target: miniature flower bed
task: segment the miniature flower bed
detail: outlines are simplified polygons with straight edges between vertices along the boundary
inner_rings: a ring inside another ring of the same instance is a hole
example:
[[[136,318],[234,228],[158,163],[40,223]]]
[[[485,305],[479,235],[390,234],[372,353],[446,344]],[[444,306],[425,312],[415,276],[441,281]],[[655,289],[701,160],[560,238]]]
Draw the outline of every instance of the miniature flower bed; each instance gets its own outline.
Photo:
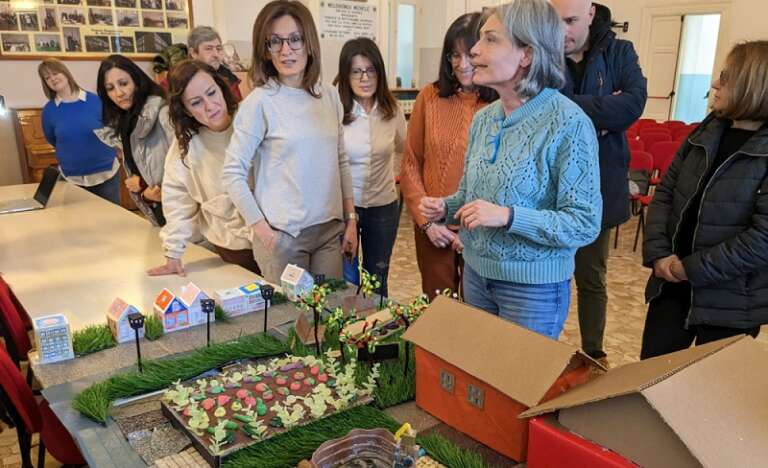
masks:
[[[188,434],[194,445],[204,458],[215,466],[234,453],[253,444],[349,408],[370,403],[376,386],[375,381],[378,376],[378,365],[372,366],[367,378],[361,385],[356,383],[357,362],[352,361],[342,367],[332,356],[328,355],[323,360],[313,356],[290,356],[280,359],[274,359],[265,365],[235,365],[212,377],[182,383],[176,382],[163,396],[162,408],[173,424]]]

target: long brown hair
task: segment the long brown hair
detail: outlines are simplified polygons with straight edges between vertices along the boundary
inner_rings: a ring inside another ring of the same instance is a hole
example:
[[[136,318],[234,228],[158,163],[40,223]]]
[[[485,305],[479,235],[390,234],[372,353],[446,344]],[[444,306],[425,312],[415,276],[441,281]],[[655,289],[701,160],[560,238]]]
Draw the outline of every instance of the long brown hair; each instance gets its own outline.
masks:
[[[297,0],[275,0],[268,3],[259,13],[254,23],[252,36],[253,48],[252,62],[249,74],[251,80],[255,86],[263,86],[273,77],[278,78],[278,73],[272,61],[272,56],[266,44],[271,31],[270,29],[274,21],[284,16],[291,16],[298,25],[304,41],[304,47],[307,53],[307,64],[305,68],[301,87],[312,96],[319,97],[319,93],[315,86],[320,80],[321,68],[320,42],[313,18],[308,8]]]
[[[375,42],[367,38],[356,38],[346,42],[341,51],[339,62],[339,70],[334,82],[337,86],[344,111],[343,124],[347,125],[353,121],[355,117],[352,111],[354,107],[354,94],[351,86],[350,79],[353,58],[358,55],[365,57],[372,63],[377,75],[377,84],[374,98],[382,114],[384,120],[390,120],[395,117],[398,105],[388,86],[383,58]]]
[[[50,88],[46,82],[44,75],[49,74],[61,73],[64,74],[68,81],[71,93],[77,92],[81,89],[68,69],[62,62],[55,58],[46,58],[38,65],[38,74],[40,78],[43,90],[46,97],[50,100],[57,97],[57,93]]]
[[[768,40],[744,42],[736,45],[727,56],[724,71],[727,83],[721,83],[721,86],[727,86],[728,90],[727,101],[721,111],[717,112],[719,116],[735,120],[768,121]]]
[[[179,63],[172,69],[169,79],[169,116],[174,128],[179,147],[182,161],[188,152],[190,141],[203,125],[188,113],[183,101],[183,94],[189,83],[197,73],[202,72],[211,76],[221,91],[225,100],[228,114],[233,116],[238,106],[237,100],[223,78],[219,76],[212,67],[202,62],[193,60],[186,60]]]

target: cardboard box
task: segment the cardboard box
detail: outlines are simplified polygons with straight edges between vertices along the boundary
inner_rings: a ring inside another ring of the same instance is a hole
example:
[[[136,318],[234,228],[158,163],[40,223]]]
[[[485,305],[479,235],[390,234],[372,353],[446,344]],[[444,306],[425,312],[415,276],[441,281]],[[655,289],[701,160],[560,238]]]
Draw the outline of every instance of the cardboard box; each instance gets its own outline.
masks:
[[[35,338],[37,358],[38,362],[43,363],[50,363],[57,362],[74,358],[71,330],[67,319],[64,314],[54,314],[33,319],[33,326]]]
[[[124,343],[135,339],[135,333],[128,321],[128,316],[133,313],[140,313],[136,307],[130,305],[120,298],[116,298],[111,305],[107,313],[107,322],[113,336],[118,343]],[[139,338],[143,337],[144,333],[143,326],[139,331]]]
[[[602,367],[574,347],[553,340],[513,324],[481,310],[462,304],[444,296],[438,296],[424,313],[402,336],[416,345],[416,402],[418,406],[448,424],[510,458],[524,462],[527,448],[528,426],[527,421],[517,419],[518,414],[588,380],[593,367]]]
[[[555,399],[526,411],[521,417],[535,416],[559,410],[558,419],[561,424],[577,434],[611,450],[644,467],[750,467],[765,466],[768,461],[768,375],[765,371],[768,360],[768,349],[749,337],[741,336],[715,342],[613,369],[606,374]]]
[[[583,438],[571,432],[566,428],[558,423],[552,415],[537,417],[529,419],[529,436],[526,468],[637,468],[635,464],[620,455]]]

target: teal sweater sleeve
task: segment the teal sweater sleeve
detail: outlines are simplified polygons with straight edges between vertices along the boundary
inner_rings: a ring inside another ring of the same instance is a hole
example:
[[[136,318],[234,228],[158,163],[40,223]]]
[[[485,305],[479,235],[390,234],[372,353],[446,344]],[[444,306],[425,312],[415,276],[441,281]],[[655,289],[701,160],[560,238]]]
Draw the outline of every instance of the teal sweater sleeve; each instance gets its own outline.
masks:
[[[540,244],[553,247],[574,248],[589,244],[599,235],[602,209],[601,191],[593,189],[600,186],[597,152],[598,144],[594,128],[584,119],[573,119],[567,131],[563,132],[558,145],[554,147],[558,182],[555,210],[540,210],[519,206],[514,206],[514,217],[509,233],[517,234]]]

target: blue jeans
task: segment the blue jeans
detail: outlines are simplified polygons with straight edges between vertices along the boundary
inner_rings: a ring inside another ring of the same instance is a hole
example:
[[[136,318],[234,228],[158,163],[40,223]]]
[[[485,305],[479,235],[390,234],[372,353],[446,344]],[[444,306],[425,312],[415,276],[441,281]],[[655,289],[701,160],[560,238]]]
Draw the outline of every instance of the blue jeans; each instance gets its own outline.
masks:
[[[570,297],[570,280],[555,283],[541,284],[523,284],[483,278],[469,266],[465,262],[463,282],[465,302],[530,330],[551,338],[557,340],[561,332],[568,313]]]
[[[120,205],[120,191],[119,170],[113,177],[102,183],[97,185],[83,188],[100,197],[117,205]]]
[[[363,268],[370,273],[376,275],[382,283],[381,294],[386,297],[388,293],[387,281],[390,259],[395,241],[399,222],[399,216],[398,201],[387,205],[367,208],[355,207],[359,218],[358,225],[360,236],[360,243],[363,260]],[[355,258],[352,263],[344,261],[344,276],[346,280],[354,284],[358,284],[359,280],[356,269],[359,259]]]

